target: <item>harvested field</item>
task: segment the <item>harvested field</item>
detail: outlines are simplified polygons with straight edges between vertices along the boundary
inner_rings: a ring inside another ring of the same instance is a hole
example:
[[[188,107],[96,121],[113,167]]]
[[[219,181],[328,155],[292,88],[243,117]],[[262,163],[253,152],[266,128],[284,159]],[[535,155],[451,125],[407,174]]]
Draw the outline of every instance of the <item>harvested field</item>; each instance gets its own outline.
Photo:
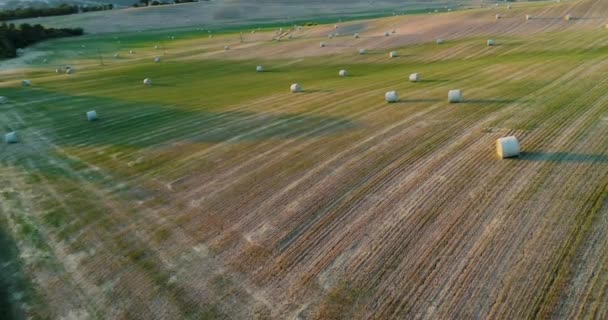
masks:
[[[7,255],[30,281],[13,283],[23,294],[11,298],[19,311],[35,318],[118,319],[291,319],[414,318],[437,319],[607,318],[608,241],[604,234],[608,227],[608,34],[608,3],[602,0],[584,0],[559,3],[513,4],[513,10],[487,8],[458,12],[348,22],[339,26],[361,34],[360,40],[348,35],[327,39],[334,24],[305,27],[290,40],[273,41],[276,29],[262,29],[240,41],[239,29],[215,33],[214,37],[192,30],[96,35],[43,43],[30,50],[45,52],[44,58],[11,63],[12,69],[0,73],[0,92],[10,103],[0,104],[0,132],[19,131],[19,143],[0,146],[0,225],[20,253]],[[497,159],[495,139],[515,135],[523,148],[520,158]],[[447,92],[458,87],[465,92],[463,103],[448,104]],[[385,91],[399,91],[400,102],[388,104],[384,99]],[[69,64],[79,71],[70,75],[55,73],[55,67]],[[304,90],[296,95],[288,91],[291,83],[300,83]],[[84,113],[94,109],[100,119],[89,123]],[[407,77],[416,71],[425,76],[414,84]],[[560,18],[568,12],[577,18],[568,22]],[[31,87],[20,87],[23,78],[32,80]],[[383,31],[396,29],[396,34],[384,38]],[[153,86],[143,86],[143,78],[153,79]],[[496,46],[486,47],[488,37],[496,40]],[[399,51],[399,58],[388,58],[391,50]],[[338,77],[338,70],[348,70],[348,77]],[[537,18],[525,21],[528,12]]]

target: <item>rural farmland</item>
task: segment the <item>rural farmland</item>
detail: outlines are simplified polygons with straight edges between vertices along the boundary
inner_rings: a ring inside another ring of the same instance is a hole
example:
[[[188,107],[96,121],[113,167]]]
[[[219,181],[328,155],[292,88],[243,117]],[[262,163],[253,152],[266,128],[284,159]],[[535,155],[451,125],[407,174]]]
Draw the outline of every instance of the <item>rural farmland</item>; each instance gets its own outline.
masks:
[[[330,22],[307,26],[284,24],[207,29],[199,27],[126,32],[108,32],[45,42],[27,49],[22,57],[0,62],[0,134],[15,132],[17,143],[0,144],[0,271],[14,318],[62,319],[607,319],[608,315],[608,1],[601,0],[493,4],[473,9]],[[519,157],[504,159],[497,156],[497,139],[514,136],[522,147]],[[461,90],[456,102],[447,101],[450,90]]]

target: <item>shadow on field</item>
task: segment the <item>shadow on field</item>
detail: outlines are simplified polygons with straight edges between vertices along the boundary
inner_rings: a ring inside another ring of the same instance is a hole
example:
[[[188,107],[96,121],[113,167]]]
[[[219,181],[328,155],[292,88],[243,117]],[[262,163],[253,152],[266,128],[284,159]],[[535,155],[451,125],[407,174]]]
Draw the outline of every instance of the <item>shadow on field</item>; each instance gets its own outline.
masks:
[[[465,104],[507,104],[515,102],[519,100],[511,99],[476,99],[478,100],[473,99],[471,100],[465,100],[460,103]]]
[[[18,107],[26,127],[38,128],[50,133],[49,137],[55,144],[71,146],[104,145],[127,147],[144,147],[155,146],[177,141],[185,141],[211,143],[253,141],[272,139],[310,138],[335,134],[357,128],[356,124],[347,118],[307,114],[270,113],[248,111],[245,107],[239,110],[209,111],[204,104],[197,108],[182,108],[178,105],[171,106],[141,102],[128,102],[105,97],[75,96],[41,90],[28,92],[28,99],[33,102]],[[99,120],[90,122],[85,119],[85,111],[96,110]],[[26,139],[20,143],[27,143]]]
[[[443,101],[444,100],[438,99],[410,99],[404,100],[406,99],[401,99],[396,103],[399,104],[420,103],[431,103]]]
[[[540,152],[524,152],[519,158],[520,160],[533,161],[548,161],[562,163],[608,163],[608,156],[604,155],[594,154],[582,154],[576,153],[558,152],[554,153]]]

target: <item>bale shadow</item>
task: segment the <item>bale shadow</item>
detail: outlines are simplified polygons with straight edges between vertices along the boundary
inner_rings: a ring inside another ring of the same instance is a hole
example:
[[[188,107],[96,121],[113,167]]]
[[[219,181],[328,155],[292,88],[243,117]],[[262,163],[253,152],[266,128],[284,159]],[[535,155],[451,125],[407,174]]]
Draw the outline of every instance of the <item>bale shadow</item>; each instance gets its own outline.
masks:
[[[401,104],[420,103],[432,103],[444,101],[440,99],[401,99],[395,103]]]
[[[519,100],[513,99],[474,99],[470,100],[465,100],[459,103],[464,104],[507,104],[516,102]]]
[[[608,155],[596,154],[582,154],[578,153],[558,152],[525,152],[520,155],[519,159],[526,161],[545,161],[561,163],[608,163]]]

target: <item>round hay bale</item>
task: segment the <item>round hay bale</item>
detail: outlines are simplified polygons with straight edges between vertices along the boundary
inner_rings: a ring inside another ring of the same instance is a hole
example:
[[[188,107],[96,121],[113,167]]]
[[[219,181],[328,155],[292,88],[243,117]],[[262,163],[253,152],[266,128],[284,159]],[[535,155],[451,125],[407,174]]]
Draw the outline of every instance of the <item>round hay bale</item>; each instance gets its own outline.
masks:
[[[129,50],[129,54],[134,54],[135,53],[134,50]]]
[[[72,68],[66,68],[66,74],[72,74],[74,73],[74,69]]]
[[[61,67],[57,67],[55,71],[57,74],[60,74],[64,72],[62,68]]]
[[[531,20],[533,17],[531,15],[527,14],[525,17],[526,20]]]
[[[398,52],[396,51],[392,51],[389,53],[389,57],[391,58],[395,58],[398,57]]]
[[[411,82],[418,82],[422,80],[421,74],[419,73],[412,73],[411,75],[410,73],[409,80]]]
[[[564,17],[564,20],[569,21],[573,19],[571,15],[570,14],[566,14]]]
[[[348,75],[348,74],[347,70],[340,70],[339,72],[339,76],[342,77],[347,77]]]
[[[357,33],[355,33],[354,36],[354,38],[358,39],[359,37],[360,39],[360,35]]]
[[[501,14],[496,14],[495,17],[496,20],[498,20],[502,18]]]
[[[436,44],[444,44],[445,40],[444,42],[444,39],[437,39],[436,42]]]
[[[334,35],[332,34],[334,33],[330,34],[329,33],[328,38],[331,38],[329,39],[333,38]]]
[[[456,89],[458,90],[450,90],[448,93],[448,102],[451,103],[458,103],[462,102],[464,98],[463,93],[463,92],[464,91]]]
[[[293,93],[298,93],[303,91],[301,90],[303,90],[301,85],[297,83],[295,83],[290,86],[290,91]]]
[[[113,59],[117,59],[121,56],[117,53],[115,53],[113,57],[115,58]]]
[[[323,42],[320,42],[319,46],[322,48],[326,46],[327,45]]]
[[[155,63],[160,63],[161,62],[161,58],[159,57],[155,57],[154,60]]]
[[[389,103],[394,103],[399,101],[399,97],[397,92],[395,91],[390,91],[385,93],[385,100]]]
[[[93,110],[91,111],[86,112],[86,117],[88,121],[94,121],[98,120],[98,117],[96,111]]]
[[[230,46],[224,46],[224,50],[226,51],[230,50]]]
[[[487,46],[493,46],[495,45],[495,41],[492,39],[488,39],[487,42]]]
[[[147,78],[143,80],[143,84],[148,86],[152,85],[152,80],[148,78]]]
[[[7,98],[4,96],[0,96],[0,104],[4,104],[8,102],[8,98]]]
[[[359,55],[365,55],[366,54],[366,50],[362,48],[363,49],[359,49]]]
[[[158,50],[160,48],[158,47],[160,46],[156,45],[155,44],[154,49]]]
[[[496,147],[497,153],[500,158],[507,158],[516,157],[520,155],[520,144],[515,136],[510,136],[506,137],[497,139],[496,143]]]
[[[338,29],[339,26],[338,25],[334,25],[334,29]]]
[[[26,87],[27,86],[31,86],[31,81],[29,80],[22,80],[22,86]]]
[[[257,66],[256,67],[256,72],[264,72],[264,70],[263,66],[259,65]]]
[[[388,31],[384,33],[385,38],[386,37],[389,37],[390,35],[390,34]]]
[[[14,131],[12,132],[6,133],[4,137],[5,143],[8,144],[17,143],[18,141],[17,133]]]
[[[511,5],[507,5],[507,9],[510,10],[512,9],[512,6]]]

